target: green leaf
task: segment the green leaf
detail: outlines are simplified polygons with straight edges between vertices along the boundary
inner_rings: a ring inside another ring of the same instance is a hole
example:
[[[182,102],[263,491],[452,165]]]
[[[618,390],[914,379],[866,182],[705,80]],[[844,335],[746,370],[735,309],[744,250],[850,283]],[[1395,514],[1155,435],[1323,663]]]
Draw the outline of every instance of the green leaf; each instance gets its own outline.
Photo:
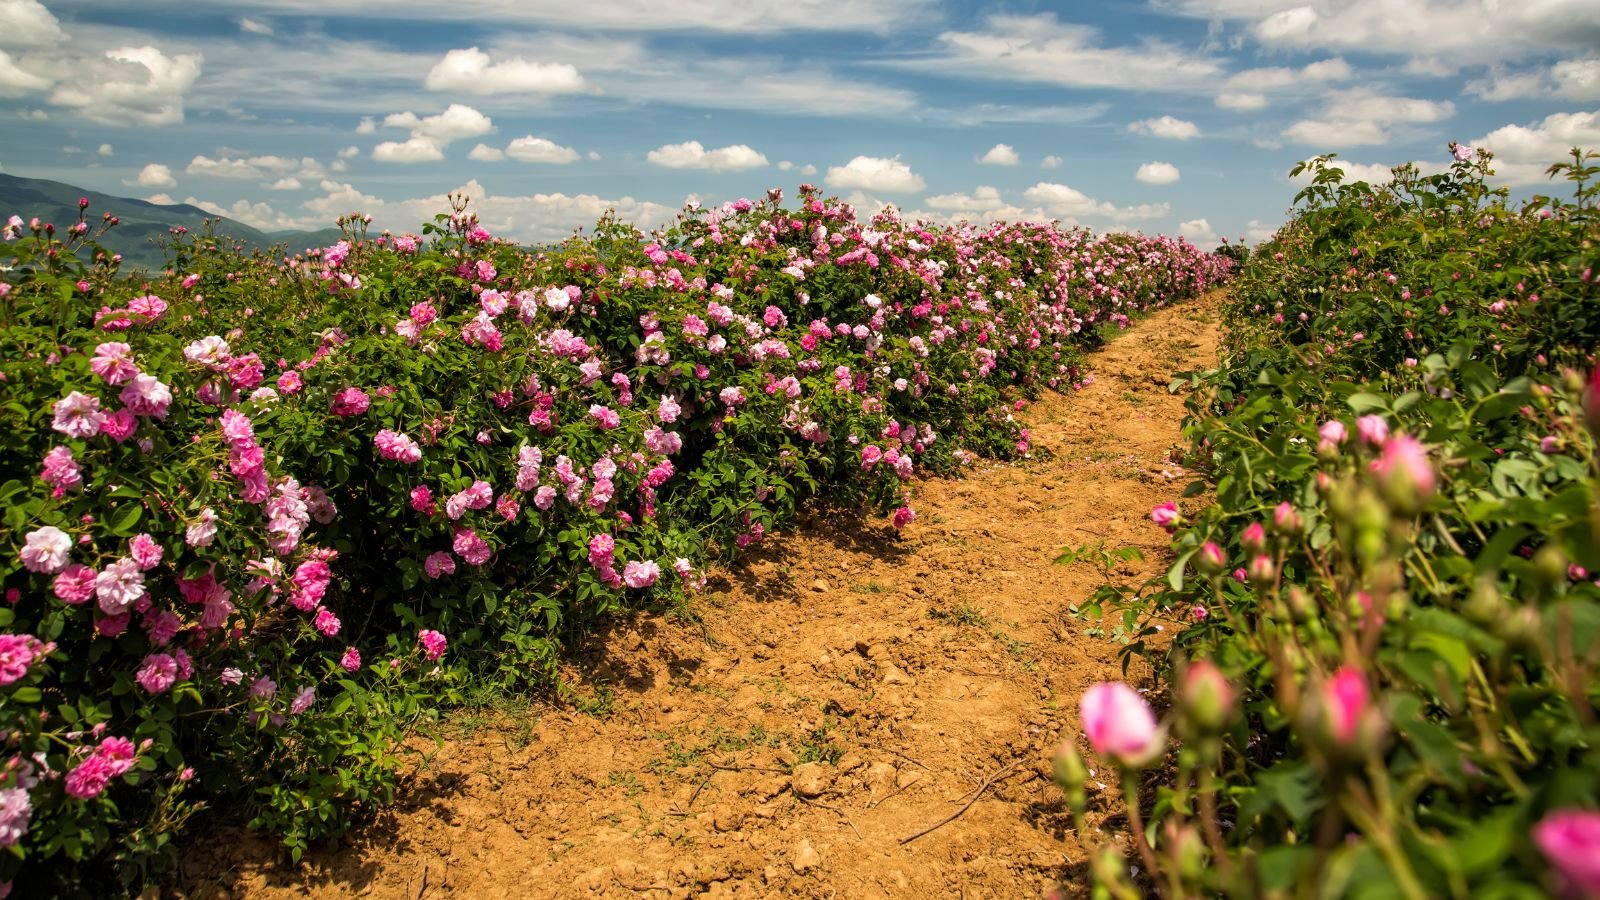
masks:
[[[141,503],[128,503],[122,505],[114,515],[110,527],[112,533],[122,536],[130,536],[142,518],[143,512],[143,507]]]

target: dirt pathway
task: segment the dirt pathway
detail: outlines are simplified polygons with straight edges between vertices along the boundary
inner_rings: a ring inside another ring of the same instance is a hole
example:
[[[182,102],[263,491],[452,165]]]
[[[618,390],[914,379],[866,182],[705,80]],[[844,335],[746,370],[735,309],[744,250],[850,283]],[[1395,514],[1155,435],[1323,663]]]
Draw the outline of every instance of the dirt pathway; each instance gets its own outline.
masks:
[[[899,540],[880,522],[816,522],[784,536],[717,584],[701,605],[702,623],[639,615],[593,641],[591,683],[608,685],[609,716],[534,709],[524,718],[466,730],[443,747],[403,800],[336,853],[311,854],[298,872],[275,863],[270,840],[238,837],[186,853],[190,893],[228,896],[517,897],[1038,897],[1063,880],[1082,885],[1082,860],[1058,792],[1048,780],[1048,757],[1064,731],[1075,733],[1077,697],[1093,682],[1117,676],[1114,643],[1088,638],[1066,610],[1099,584],[1094,566],[1051,563],[1065,545],[1137,546],[1149,559],[1123,571],[1142,576],[1165,568],[1164,537],[1146,515],[1187,481],[1169,456],[1178,441],[1183,401],[1166,390],[1171,372],[1212,363],[1216,295],[1145,319],[1093,357],[1094,382],[1073,395],[1048,397],[1025,414],[1048,458],[1013,466],[985,466],[966,479],[918,485],[919,520]],[[958,812],[995,773],[1001,774],[960,817],[907,844],[902,840]]]

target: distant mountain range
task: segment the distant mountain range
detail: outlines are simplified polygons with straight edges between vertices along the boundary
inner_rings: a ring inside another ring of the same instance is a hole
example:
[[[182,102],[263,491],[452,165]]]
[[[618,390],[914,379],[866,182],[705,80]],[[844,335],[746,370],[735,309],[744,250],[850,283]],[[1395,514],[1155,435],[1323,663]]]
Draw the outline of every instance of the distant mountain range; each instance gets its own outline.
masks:
[[[91,227],[97,227],[105,211],[121,220],[100,242],[110,251],[123,254],[125,270],[137,268],[153,271],[162,269],[167,255],[154,241],[167,237],[170,228],[183,227],[199,233],[209,219],[216,233],[252,247],[267,248],[282,244],[291,253],[336,242],[342,235],[337,227],[313,231],[266,232],[188,204],[161,205],[134,198],[117,197],[49,180],[24,178],[0,173],[0,222],[13,215],[55,224],[59,233],[77,221],[79,198],[88,198]]]

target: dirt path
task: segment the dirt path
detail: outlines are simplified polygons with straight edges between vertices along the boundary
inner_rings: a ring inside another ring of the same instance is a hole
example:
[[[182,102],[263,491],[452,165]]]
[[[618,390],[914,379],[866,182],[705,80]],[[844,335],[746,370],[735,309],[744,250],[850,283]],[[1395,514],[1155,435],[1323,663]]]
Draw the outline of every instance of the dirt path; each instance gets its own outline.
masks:
[[[769,543],[767,551],[722,580],[702,602],[703,623],[640,615],[594,638],[590,682],[608,684],[609,716],[534,709],[527,718],[468,730],[445,745],[402,802],[336,853],[310,855],[303,871],[274,864],[272,842],[253,838],[188,852],[190,892],[241,896],[504,897],[1038,897],[1063,880],[1082,883],[1082,859],[1047,765],[1063,731],[1075,733],[1077,697],[1092,682],[1117,677],[1114,643],[1089,638],[1065,610],[1098,586],[1095,567],[1051,563],[1065,545],[1138,546],[1150,558],[1123,570],[1141,576],[1164,568],[1164,540],[1146,516],[1186,481],[1169,454],[1178,441],[1183,401],[1166,390],[1172,371],[1209,365],[1216,350],[1215,295],[1145,319],[1092,358],[1095,382],[1075,394],[1047,398],[1027,412],[1036,443],[1054,456],[1017,466],[986,466],[966,479],[918,485],[919,520],[898,541],[882,523],[817,522]],[[909,843],[904,839],[952,815],[995,773],[1002,773],[962,816]]]

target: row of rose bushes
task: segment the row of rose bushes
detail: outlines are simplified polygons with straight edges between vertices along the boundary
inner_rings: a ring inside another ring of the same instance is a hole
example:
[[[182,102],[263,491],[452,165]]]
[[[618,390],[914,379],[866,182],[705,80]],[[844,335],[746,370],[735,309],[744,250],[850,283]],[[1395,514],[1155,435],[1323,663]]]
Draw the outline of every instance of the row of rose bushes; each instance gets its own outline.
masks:
[[[1572,198],[1517,201],[1486,185],[1491,155],[1455,145],[1452,169],[1427,178],[1404,166],[1389,185],[1343,182],[1341,170],[1312,160],[1293,220],[1245,263],[1225,311],[1227,336],[1219,370],[1182,379],[1195,388],[1185,429],[1205,477],[1186,497],[1214,490],[1215,501],[1174,500],[1151,514],[1174,535],[1175,563],[1166,577],[1141,588],[1106,587],[1085,611],[1113,618],[1128,639],[1128,654],[1148,657],[1166,677],[1153,706],[1125,684],[1102,685],[1083,700],[1083,724],[1093,751],[1121,770],[1132,822],[1131,850],[1145,888],[1168,896],[1479,897],[1600,896],[1600,457],[1595,453],[1600,429],[1600,295],[1594,278],[1600,263],[1599,169],[1581,152],[1552,170],[1571,181]],[[1098,852],[1094,872],[1107,891],[1129,897],[1138,889],[1120,852]],[[1080,819],[1086,803],[1084,764],[1068,746],[1058,769]],[[1175,634],[1169,643],[1153,641],[1160,626]]]
[[[1231,263],[1181,241],[1038,225],[938,228],[883,214],[869,221],[804,185],[796,209],[780,196],[685,211],[673,228],[650,235],[607,221],[588,236],[537,253],[492,236],[461,206],[415,235],[369,235],[362,217],[344,219],[350,239],[291,258],[244,253],[207,236],[175,234],[165,275],[128,279],[92,238],[114,222],[8,223],[0,295],[0,506],[0,733],[0,882],[64,890],[99,858],[133,883],[199,804],[226,797],[299,852],[391,796],[407,736],[478,683],[511,689],[550,685],[561,640],[610,611],[675,600],[703,585],[705,566],[764,539],[810,497],[879,510],[901,528],[913,521],[909,478],[1030,451],[1029,434],[1011,416],[1024,397],[1077,383],[1082,350],[1138,314],[1209,288],[1228,274]]]

